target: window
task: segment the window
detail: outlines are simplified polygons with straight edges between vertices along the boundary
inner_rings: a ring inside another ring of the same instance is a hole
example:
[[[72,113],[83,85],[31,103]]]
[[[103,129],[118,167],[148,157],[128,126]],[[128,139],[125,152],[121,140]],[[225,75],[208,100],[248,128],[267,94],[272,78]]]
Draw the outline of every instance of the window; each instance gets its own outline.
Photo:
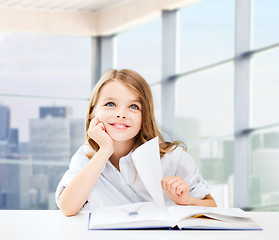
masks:
[[[279,115],[277,110],[279,99],[279,83],[278,74],[279,52],[277,47],[279,42],[279,31],[277,26],[278,18],[277,10],[279,6],[278,1],[262,1],[254,0],[253,17],[253,27],[254,31],[252,36],[253,48],[255,52],[251,62],[251,86],[250,90],[251,96],[250,100],[251,112],[251,119],[250,123],[252,131],[249,135],[249,154],[250,158],[249,187],[249,201],[252,208],[256,210],[267,211],[278,211],[279,201],[278,203],[279,190],[277,185],[279,164],[278,158],[279,154]]]
[[[270,211],[278,211],[279,197],[279,184],[278,186],[279,178],[278,174],[279,164],[279,128],[275,127],[267,130],[262,130],[251,134],[250,139],[250,148],[251,162],[249,183],[250,201],[251,206],[256,209],[259,208],[263,210]]]
[[[279,53],[278,49],[273,51],[269,51],[264,53],[258,54],[252,59],[252,69],[251,73],[252,77],[251,82],[251,127],[257,127],[273,124],[279,122],[279,112],[274,110],[278,108],[279,98],[279,71],[278,67],[279,61]]]
[[[186,142],[193,141],[200,139],[228,135],[233,133],[233,98],[234,94],[233,71],[233,64],[227,64],[222,66],[187,76],[177,80],[176,85],[176,96],[175,111],[176,127],[175,131],[178,138]]]
[[[253,48],[255,48],[264,47],[268,45],[275,44],[279,42],[279,30],[278,26],[279,18],[278,12],[279,6],[279,2],[276,0],[270,0],[266,1],[258,0],[254,0],[252,1],[253,5],[253,40],[252,38]]]
[[[180,45],[179,54],[179,72],[184,72],[217,62],[228,58],[232,58],[234,54],[234,15],[235,11],[234,8],[235,0],[229,0],[225,1],[219,0],[214,0],[212,1],[204,0],[188,6],[179,11],[179,47]]]
[[[209,183],[214,184],[224,183],[228,184],[230,193],[230,205],[233,206],[233,184],[234,162],[234,88],[234,65],[233,61],[234,53],[234,40],[235,0],[225,1],[216,0],[210,1],[203,0],[189,6],[179,11],[179,46],[178,57],[179,55],[178,76],[175,83],[175,138],[181,140],[187,145],[188,152],[193,155],[202,175]]]
[[[199,167],[199,170],[204,179],[211,185],[218,184],[227,184],[229,189],[229,206],[233,207],[233,192],[234,162],[234,139],[231,137],[225,137],[219,140],[216,140],[193,142],[187,145],[187,150],[194,158],[196,162]]]
[[[87,101],[90,95],[91,61],[91,42],[90,38],[54,36],[17,33],[19,34],[2,34],[0,42],[0,58],[2,69],[0,75],[0,103],[0,174],[0,209],[55,209],[54,194],[57,184],[68,167],[71,156],[83,142],[85,134],[84,123],[87,107]]]

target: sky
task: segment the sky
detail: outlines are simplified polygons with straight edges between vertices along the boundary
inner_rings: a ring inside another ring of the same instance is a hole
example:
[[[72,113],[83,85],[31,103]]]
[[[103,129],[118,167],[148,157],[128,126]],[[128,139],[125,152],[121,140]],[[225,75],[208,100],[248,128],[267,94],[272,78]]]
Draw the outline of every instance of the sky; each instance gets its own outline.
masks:
[[[0,104],[10,106],[11,112],[11,127],[16,128],[20,128],[20,141],[28,141],[29,119],[36,119],[39,115],[39,106],[73,106],[73,117],[78,118],[84,118],[87,106],[87,100],[90,94],[90,83],[91,73],[90,66],[92,53],[90,52],[91,42],[89,38],[57,36],[21,33],[2,33],[0,45],[0,93],[9,94],[15,94],[37,96],[42,96],[47,98],[22,98],[6,97],[0,96]],[[78,101],[64,100],[53,100],[48,96],[83,99]]]
[[[39,106],[73,106],[73,118],[84,118],[90,93],[91,65],[92,51],[90,38],[80,37],[56,36],[40,34],[0,32],[0,103],[11,107],[11,127],[20,129],[20,141],[28,141],[29,119],[38,118]],[[178,60],[177,71],[183,72],[215,62],[232,57],[234,53],[234,0],[205,0],[181,10],[179,14]],[[202,136],[224,135],[233,133],[233,99],[234,89],[233,80],[234,70],[232,65],[228,64],[218,68],[184,78],[176,83],[176,117],[195,118],[199,121]],[[126,31],[119,34],[115,41],[116,51],[115,68],[131,68],[142,74],[150,84],[161,80],[161,42],[162,20],[157,19],[151,22]],[[279,111],[274,111],[277,107],[279,100],[279,49],[256,55],[253,59],[251,71],[252,79],[251,108],[251,126],[257,126],[264,125],[279,121]],[[279,30],[278,26],[279,18],[279,1],[273,0],[255,0],[253,4],[252,45],[254,49],[279,42]],[[54,100],[50,98],[19,98],[2,96],[5,94],[18,94],[63,97],[72,98],[72,100]],[[156,116],[160,123],[160,86],[152,87],[156,109]],[[219,125],[219,119],[224,122]]]

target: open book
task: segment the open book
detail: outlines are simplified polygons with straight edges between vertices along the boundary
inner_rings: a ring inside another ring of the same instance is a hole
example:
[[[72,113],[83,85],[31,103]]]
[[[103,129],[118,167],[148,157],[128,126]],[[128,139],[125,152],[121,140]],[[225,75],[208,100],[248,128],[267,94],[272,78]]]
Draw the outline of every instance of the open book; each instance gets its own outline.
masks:
[[[240,209],[236,208],[200,207],[192,206],[183,206],[177,205],[168,207],[164,209],[152,202],[141,202],[127,205],[97,209],[89,214],[89,223],[88,230],[102,230],[125,229],[186,229],[203,229],[226,230],[262,230],[250,217],[248,213]]]
[[[152,198],[154,202],[143,202],[120,206],[96,209],[89,214],[89,229],[143,229],[172,228],[177,227],[180,229],[239,229],[261,230],[261,228],[255,224],[246,212],[236,208],[215,208],[177,205],[167,207],[164,198],[164,194],[161,186],[162,172],[159,151],[158,137],[156,137],[138,147],[132,154],[132,159],[138,174]]]

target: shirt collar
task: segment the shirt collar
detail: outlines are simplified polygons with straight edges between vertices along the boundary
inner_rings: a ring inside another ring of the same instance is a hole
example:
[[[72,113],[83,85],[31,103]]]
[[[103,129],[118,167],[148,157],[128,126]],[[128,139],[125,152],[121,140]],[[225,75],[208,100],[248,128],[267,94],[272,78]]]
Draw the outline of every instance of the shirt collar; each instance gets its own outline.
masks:
[[[131,162],[132,160],[132,158],[133,148],[128,154],[120,158],[119,163],[122,162],[122,163],[125,162]],[[114,167],[111,162],[112,161],[108,160],[105,166],[105,168],[109,166],[109,167],[113,167],[114,169]]]

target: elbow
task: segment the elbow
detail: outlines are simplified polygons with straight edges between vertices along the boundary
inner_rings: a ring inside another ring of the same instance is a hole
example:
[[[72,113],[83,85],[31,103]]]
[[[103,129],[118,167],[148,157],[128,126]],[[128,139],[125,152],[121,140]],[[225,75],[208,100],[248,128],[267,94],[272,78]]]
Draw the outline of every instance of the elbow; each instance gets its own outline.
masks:
[[[204,199],[208,201],[208,206],[211,207],[217,207],[217,204],[214,198],[209,194],[207,195],[206,195]]]
[[[76,215],[76,213],[65,213],[63,212],[66,217],[71,217]]]
[[[213,199],[212,203],[212,207],[217,207],[216,201]]]
[[[59,204],[60,209],[63,214],[68,217],[75,216],[77,214],[78,210],[77,210],[66,201],[63,201],[63,198],[61,198]]]
[[[216,203],[215,199],[211,198],[213,199],[209,199],[210,203],[210,207],[217,207],[217,203]]]
[[[65,207],[66,206],[60,206],[60,209],[63,214],[67,217],[71,217],[76,215],[78,211],[74,211],[73,209]]]

